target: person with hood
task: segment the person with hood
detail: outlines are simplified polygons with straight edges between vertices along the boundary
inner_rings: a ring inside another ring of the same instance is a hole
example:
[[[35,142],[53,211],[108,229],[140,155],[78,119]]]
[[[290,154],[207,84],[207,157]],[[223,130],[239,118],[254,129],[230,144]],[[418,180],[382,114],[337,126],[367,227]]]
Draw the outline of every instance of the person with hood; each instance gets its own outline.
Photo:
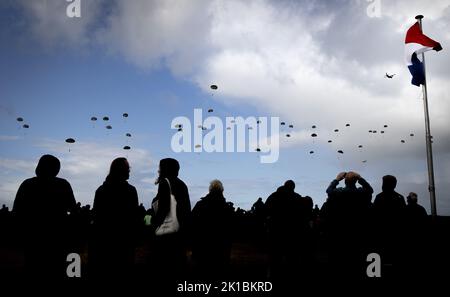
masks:
[[[173,280],[182,275],[186,267],[188,235],[191,218],[191,207],[187,185],[177,177],[180,169],[179,162],[172,158],[165,158],[160,161],[159,168],[159,175],[156,182],[158,189],[156,197],[152,200],[152,212],[153,214],[151,222],[154,236],[154,264],[153,273],[156,278],[160,279]],[[174,224],[168,227],[169,220]],[[173,201],[175,205],[171,205]]]
[[[96,190],[93,208],[93,236],[90,248],[90,255],[89,259],[91,276],[95,278],[104,278],[108,277],[115,278],[129,277],[133,267],[134,261],[135,236],[138,229],[139,222],[138,209],[138,196],[135,187],[131,185],[127,182],[130,172],[130,167],[126,158],[121,157],[115,159],[111,164],[110,171],[103,184]]]
[[[24,246],[26,271],[28,277],[60,278],[65,276],[65,267],[67,252],[67,244],[68,240],[67,236],[69,225],[69,213],[75,209],[76,203],[71,186],[67,180],[57,177],[60,170],[60,161],[55,156],[49,155],[42,155],[35,170],[36,176],[26,180],[20,185],[14,201],[13,210],[14,216],[18,223],[20,238]]]
[[[223,195],[224,188],[220,180],[214,180],[210,182],[209,193],[198,201],[192,211],[192,232],[193,236],[192,253],[201,277],[209,277],[213,279],[220,279],[226,276],[227,268],[230,259],[231,245],[231,232],[233,211],[228,205]]]

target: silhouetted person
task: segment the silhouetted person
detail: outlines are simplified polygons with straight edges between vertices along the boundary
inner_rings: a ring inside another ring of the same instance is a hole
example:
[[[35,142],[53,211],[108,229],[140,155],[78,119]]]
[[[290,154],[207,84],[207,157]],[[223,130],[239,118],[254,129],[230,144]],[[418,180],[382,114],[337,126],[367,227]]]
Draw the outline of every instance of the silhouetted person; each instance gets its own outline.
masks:
[[[269,277],[280,278],[287,273],[299,270],[300,263],[307,249],[305,249],[310,243],[306,237],[309,231],[309,221],[311,217],[312,203],[310,199],[305,198],[294,192],[295,184],[292,180],[287,180],[284,185],[278,188],[276,192],[272,194],[267,198],[266,203],[267,222],[269,239]]]
[[[117,279],[131,276],[134,260],[135,234],[138,223],[138,196],[135,187],[128,183],[130,168],[129,164],[126,158],[116,158],[111,164],[110,171],[103,184],[96,190],[93,209],[93,238],[90,248],[89,261],[92,277],[101,278],[113,278]]]
[[[223,278],[226,274],[229,262],[231,249],[231,222],[233,213],[227,204],[223,194],[224,189],[222,183],[218,180],[214,180],[210,182],[209,193],[198,201],[192,211],[192,218],[193,222],[192,229],[193,238],[192,249],[193,257],[197,264],[201,277],[206,278],[219,280]]]
[[[403,253],[404,274],[411,278],[412,278],[422,275],[424,271],[429,271],[430,267],[426,268],[427,262],[431,262],[428,256],[431,251],[430,247],[433,241],[429,231],[429,225],[428,216],[425,208],[418,204],[418,195],[411,191],[407,197],[407,204],[405,210],[405,241]]]
[[[76,203],[71,186],[65,179],[56,177],[60,169],[60,161],[55,157],[51,155],[43,155],[40,159],[35,171],[36,177],[25,180],[19,187],[14,203],[13,210],[17,220],[25,252],[26,270],[28,277],[44,278],[65,277],[66,259],[67,254],[66,243],[69,235],[68,228],[69,224],[68,217],[68,213],[74,209]]]
[[[369,217],[373,190],[369,183],[356,172],[341,172],[337,176],[331,183],[327,189],[328,198],[326,203],[323,207],[324,218],[326,222],[329,245],[330,261],[332,265],[334,277],[359,277],[365,275],[366,266],[361,265],[366,261],[367,236],[369,236]],[[345,179],[345,187],[337,187],[339,182]],[[357,187],[355,183],[359,183],[362,187]]]
[[[391,175],[385,175],[382,180],[382,192],[377,195],[373,203],[373,207],[375,218],[375,226],[377,237],[377,241],[376,243],[381,253],[380,255],[385,264],[391,264],[399,259],[402,252],[402,247],[404,237],[405,217],[406,204],[404,197],[395,191],[397,183],[397,178]]]
[[[179,225],[179,230],[171,234],[159,235],[155,235],[154,246],[154,263],[152,270],[154,277],[159,280],[173,280],[182,276],[186,267],[187,238],[191,217],[191,208],[187,186],[178,176],[180,166],[177,160],[171,158],[161,159],[159,166],[159,176],[157,180],[158,190],[156,197],[152,200],[152,207],[153,211],[152,224],[153,229],[156,230],[162,225],[170,211],[171,201],[171,193],[173,194],[177,203],[176,208],[176,214]]]
[[[416,193],[412,192],[411,191],[407,197],[407,205],[405,211],[406,220],[408,225],[408,228],[414,228],[415,225],[420,226],[425,224],[427,220],[428,216],[428,215],[424,207],[418,204],[418,197]]]

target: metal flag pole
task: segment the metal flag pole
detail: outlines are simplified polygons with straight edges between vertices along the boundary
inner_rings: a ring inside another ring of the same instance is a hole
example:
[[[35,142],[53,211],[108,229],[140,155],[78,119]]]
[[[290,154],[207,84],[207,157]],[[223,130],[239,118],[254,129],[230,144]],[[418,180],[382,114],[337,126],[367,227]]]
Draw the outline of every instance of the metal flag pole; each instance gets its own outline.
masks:
[[[428,173],[429,186],[428,186],[430,197],[431,213],[434,218],[437,214],[436,203],[435,186],[434,175],[434,171],[432,149],[432,138],[430,130],[430,123],[428,106],[427,89],[426,76],[425,59],[425,55],[426,54],[422,53],[422,59],[424,70],[424,74],[425,80],[422,86],[424,107],[425,121],[426,146],[427,157]],[[422,30],[422,23],[423,15],[418,15],[414,18],[418,21],[420,29]]]

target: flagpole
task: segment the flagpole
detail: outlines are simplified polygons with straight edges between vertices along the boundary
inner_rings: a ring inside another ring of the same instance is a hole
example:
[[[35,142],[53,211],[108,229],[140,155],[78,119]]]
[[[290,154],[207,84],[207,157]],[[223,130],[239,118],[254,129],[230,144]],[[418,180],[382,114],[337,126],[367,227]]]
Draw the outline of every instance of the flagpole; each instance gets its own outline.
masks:
[[[424,107],[425,121],[426,146],[427,157],[428,173],[428,179],[429,183],[428,190],[429,188],[430,197],[431,213],[434,218],[437,214],[436,203],[435,187],[434,174],[433,158],[432,149],[432,138],[430,130],[430,123],[428,106],[427,89],[426,76],[425,59],[425,55],[426,54],[422,53],[422,59],[423,63],[425,80],[422,86]],[[418,21],[420,29],[422,30],[422,23],[423,15],[418,15],[414,18]]]

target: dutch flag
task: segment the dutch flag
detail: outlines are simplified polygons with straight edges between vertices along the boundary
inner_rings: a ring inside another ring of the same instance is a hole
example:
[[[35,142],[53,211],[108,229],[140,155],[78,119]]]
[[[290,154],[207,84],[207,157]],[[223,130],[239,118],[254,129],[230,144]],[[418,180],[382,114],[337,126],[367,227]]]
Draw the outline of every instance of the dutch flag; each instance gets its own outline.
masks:
[[[418,55],[429,50],[434,50],[438,51],[442,50],[442,46],[437,42],[423,34],[418,21],[413,26],[409,28],[406,34],[405,43],[405,53],[406,63],[410,72],[412,76],[411,84],[418,86],[425,83],[425,73],[423,63],[419,60]]]

